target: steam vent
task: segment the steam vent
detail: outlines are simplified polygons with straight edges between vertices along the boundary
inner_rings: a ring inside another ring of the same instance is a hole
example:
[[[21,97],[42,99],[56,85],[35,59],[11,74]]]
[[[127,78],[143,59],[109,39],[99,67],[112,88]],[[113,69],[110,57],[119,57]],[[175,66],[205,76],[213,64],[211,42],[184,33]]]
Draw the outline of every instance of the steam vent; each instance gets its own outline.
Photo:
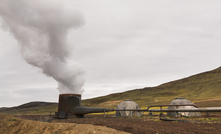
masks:
[[[139,105],[138,104],[131,100],[127,99],[128,100],[125,100],[119,104],[116,108],[117,109],[140,109]],[[124,117],[132,117],[130,116],[137,117],[141,117],[141,112],[137,111],[116,111],[116,116],[119,117],[119,116]]]
[[[75,115],[71,113],[71,111],[73,108],[78,106],[79,108],[81,105],[81,95],[77,94],[60,94],[59,97],[58,112],[58,117],[61,118],[71,117],[75,117]]]
[[[167,112],[167,115],[170,116],[174,117],[189,116],[201,116],[200,112]],[[169,104],[171,105],[175,105],[190,104],[195,104],[191,102],[191,101],[181,97],[178,98],[176,98]],[[178,106],[180,107],[174,106],[170,106],[167,108],[171,110],[182,109],[198,109],[193,106]]]

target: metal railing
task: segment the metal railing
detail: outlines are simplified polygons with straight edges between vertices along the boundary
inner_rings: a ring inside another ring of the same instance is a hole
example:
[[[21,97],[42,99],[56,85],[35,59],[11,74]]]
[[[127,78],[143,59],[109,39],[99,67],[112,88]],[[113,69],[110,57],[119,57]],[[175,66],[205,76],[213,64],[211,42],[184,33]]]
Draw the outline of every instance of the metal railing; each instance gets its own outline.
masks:
[[[163,112],[206,112],[208,115],[208,112],[221,112],[221,107],[212,107],[200,108],[194,104],[188,104],[174,105],[170,105],[167,104],[163,105],[150,105],[146,108],[148,109],[109,109],[109,111],[105,111],[104,109],[104,117],[106,117],[105,112],[114,111],[130,111],[131,115],[132,118],[132,111],[136,111],[140,112],[142,111],[144,115],[144,112],[150,112],[149,115],[152,115],[152,112],[160,112],[160,117],[163,116]],[[194,109],[189,108],[191,109],[162,109],[162,107],[166,107],[167,106],[176,106],[176,108],[178,108],[180,106],[192,106],[196,108]],[[149,109],[152,107],[160,107],[160,109]]]
[[[109,111],[137,111],[142,112],[140,111],[147,112],[151,112],[149,113],[156,112],[161,112],[161,114],[160,115],[164,113],[162,112],[208,112],[206,113],[211,112],[221,112],[221,107],[213,107],[209,108],[209,107],[204,108],[200,108],[197,106],[193,104],[184,104],[180,105],[150,105],[146,108],[148,109],[112,109]],[[166,106],[176,106],[178,108],[180,106],[192,106],[196,108],[194,109],[190,109],[192,108],[188,109],[163,109],[161,108]],[[149,109],[152,107],[160,107],[160,109]]]

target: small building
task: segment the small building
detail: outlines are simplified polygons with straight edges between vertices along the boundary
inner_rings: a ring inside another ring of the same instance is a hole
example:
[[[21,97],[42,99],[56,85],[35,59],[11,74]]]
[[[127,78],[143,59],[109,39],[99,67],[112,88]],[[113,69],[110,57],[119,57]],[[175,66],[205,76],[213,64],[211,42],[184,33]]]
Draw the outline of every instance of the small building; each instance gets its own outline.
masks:
[[[117,109],[140,109],[139,105],[133,101],[128,99],[126,100],[125,100],[119,104],[116,108]],[[116,111],[116,116],[119,117],[141,117],[141,112],[139,111]]]
[[[190,116],[201,116],[200,112],[167,112],[167,116],[175,117]],[[172,105],[180,105],[191,104],[195,104],[191,102],[191,101],[181,97],[178,98],[176,98],[169,104]],[[192,106],[170,106],[167,108],[171,110],[182,109],[197,109],[196,107]]]

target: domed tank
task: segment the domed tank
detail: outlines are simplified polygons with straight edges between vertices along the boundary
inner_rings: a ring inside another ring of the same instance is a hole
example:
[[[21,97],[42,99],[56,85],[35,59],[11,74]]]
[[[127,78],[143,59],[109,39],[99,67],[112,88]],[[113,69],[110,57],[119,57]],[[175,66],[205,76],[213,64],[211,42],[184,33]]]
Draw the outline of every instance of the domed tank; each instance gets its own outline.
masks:
[[[129,99],[127,99],[125,100],[119,104],[116,108],[117,109],[140,109],[139,105],[133,101]],[[116,116],[119,117],[132,117],[130,116],[137,117],[141,117],[141,112],[139,111],[116,111]]]
[[[175,117],[188,116],[201,116],[200,112],[167,112],[167,116]],[[195,104],[193,103],[189,100],[186,99],[182,97],[177,97],[179,98],[175,98],[170,104],[171,105],[178,105],[191,104]],[[167,108],[171,110],[182,109],[197,109],[196,107],[192,106],[170,106]]]

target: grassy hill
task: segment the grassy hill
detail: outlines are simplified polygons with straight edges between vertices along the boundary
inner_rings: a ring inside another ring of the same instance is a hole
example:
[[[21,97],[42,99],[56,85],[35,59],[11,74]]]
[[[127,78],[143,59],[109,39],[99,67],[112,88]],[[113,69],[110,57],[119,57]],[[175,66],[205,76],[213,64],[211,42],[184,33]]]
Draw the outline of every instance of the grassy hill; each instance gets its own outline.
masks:
[[[221,99],[221,67],[218,68],[214,70],[202,73],[185,78],[160,85],[156,87],[148,87],[141,89],[137,89],[121,93],[118,93],[100,97],[91,99],[85,100],[82,101],[82,105],[92,107],[102,107],[115,108],[119,103],[120,102],[126,99],[131,99],[137,103],[142,107],[147,107],[148,105],[155,104],[169,104],[174,98],[179,97],[185,97],[185,98],[197,103],[201,105],[199,106],[204,106],[203,104],[211,106],[211,103],[213,106],[217,106],[217,105],[221,106],[218,100]],[[214,104],[210,102],[212,102],[217,102]]]
[[[145,108],[149,105],[158,104],[169,104],[174,98],[179,97],[184,97],[190,100],[200,107],[217,106],[221,106],[221,67],[214,70],[202,73],[185,78],[160,85],[156,87],[148,87],[141,89],[136,89],[121,93],[117,93],[91,99],[82,100],[82,106],[93,107],[97,107],[114,108],[122,101],[126,99],[130,99],[134,101],[143,108]],[[57,111],[57,103],[37,102],[30,102],[17,107],[7,108],[0,108],[0,112],[4,112],[12,114],[47,114],[51,111]]]

